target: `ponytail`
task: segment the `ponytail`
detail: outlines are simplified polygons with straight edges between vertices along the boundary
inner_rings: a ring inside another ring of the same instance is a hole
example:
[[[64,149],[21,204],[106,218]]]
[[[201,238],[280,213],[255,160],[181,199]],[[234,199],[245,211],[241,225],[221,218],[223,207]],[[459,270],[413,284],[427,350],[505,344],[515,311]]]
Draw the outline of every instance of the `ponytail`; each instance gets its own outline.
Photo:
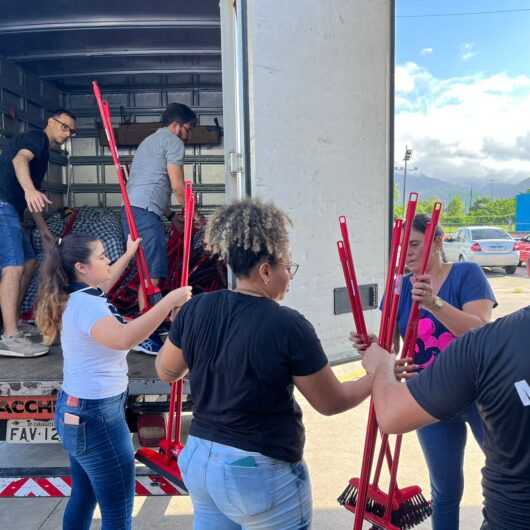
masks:
[[[43,335],[44,341],[48,344],[52,344],[60,333],[62,316],[69,296],[68,285],[76,280],[76,274],[75,263],[88,263],[92,250],[90,244],[96,242],[97,238],[84,234],[71,234],[60,240],[57,245],[52,245],[46,249],[45,259],[40,271],[39,288],[36,311],[36,323]]]

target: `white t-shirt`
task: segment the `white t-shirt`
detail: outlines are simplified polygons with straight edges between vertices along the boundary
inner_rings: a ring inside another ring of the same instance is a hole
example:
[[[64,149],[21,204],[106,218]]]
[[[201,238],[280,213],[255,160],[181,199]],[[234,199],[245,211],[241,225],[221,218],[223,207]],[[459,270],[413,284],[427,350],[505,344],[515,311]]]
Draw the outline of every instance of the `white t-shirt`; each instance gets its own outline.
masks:
[[[124,392],[128,385],[128,368],[126,358],[128,350],[115,350],[99,344],[91,335],[92,328],[97,321],[108,316],[118,317],[102,291],[89,287],[85,287],[70,294],[62,319],[61,343],[64,361],[64,376],[62,388],[67,394],[85,399],[101,399],[118,395]]]

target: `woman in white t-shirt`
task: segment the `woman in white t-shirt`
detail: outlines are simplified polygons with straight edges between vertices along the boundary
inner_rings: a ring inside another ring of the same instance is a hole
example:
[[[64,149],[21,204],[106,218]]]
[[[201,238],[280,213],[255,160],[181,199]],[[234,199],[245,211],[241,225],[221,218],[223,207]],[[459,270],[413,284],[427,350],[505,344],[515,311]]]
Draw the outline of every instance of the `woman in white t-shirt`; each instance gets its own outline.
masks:
[[[126,420],[124,407],[128,383],[126,355],[131,348],[149,336],[163,321],[172,310],[183,305],[191,297],[191,287],[186,287],[172,291],[146,313],[126,324],[117,311],[108,301],[105,294],[118,279],[137,250],[139,242],[133,242],[129,237],[126,253],[111,266],[102,242],[90,235],[77,234],[67,236],[48,252],[42,271],[38,305],[36,315],[37,323],[47,341],[52,342],[60,332],[64,361],[64,380],[56,405],[55,422],[64,447],[69,454],[72,474],[72,492],[64,513],[63,530],[89,530],[96,502],[102,513],[102,530],[127,530],[131,529],[134,492],[134,452]]]

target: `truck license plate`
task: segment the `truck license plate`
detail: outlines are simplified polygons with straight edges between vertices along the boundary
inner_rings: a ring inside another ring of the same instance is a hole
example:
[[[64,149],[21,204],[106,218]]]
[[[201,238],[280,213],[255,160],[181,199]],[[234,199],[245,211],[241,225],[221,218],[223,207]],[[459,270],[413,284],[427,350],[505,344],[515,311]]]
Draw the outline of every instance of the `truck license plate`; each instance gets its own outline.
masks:
[[[61,441],[55,427],[53,420],[7,420],[6,442],[11,443],[56,443]]]

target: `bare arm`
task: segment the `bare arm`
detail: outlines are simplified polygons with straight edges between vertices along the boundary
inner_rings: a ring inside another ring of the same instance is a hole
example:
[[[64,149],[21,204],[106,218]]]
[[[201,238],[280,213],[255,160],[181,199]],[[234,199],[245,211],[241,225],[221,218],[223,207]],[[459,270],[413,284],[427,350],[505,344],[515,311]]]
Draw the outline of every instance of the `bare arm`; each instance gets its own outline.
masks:
[[[319,371],[308,376],[293,376],[294,383],[299,390],[309,402],[313,408],[322,414],[328,416],[340,413],[350,409],[356,406],[369,396],[372,384],[372,376],[366,376],[356,381],[351,381],[342,383],[337,379],[329,364]]]
[[[490,321],[494,303],[490,300],[484,299],[466,303],[461,310],[445,302],[443,307],[438,309],[437,307],[427,308],[451,333],[456,336],[460,336],[471,330],[482,326]]]
[[[118,350],[125,350],[129,349],[148,337],[162,322],[165,319],[172,309],[182,306],[191,296],[191,287],[183,287],[170,292],[162,300],[141,316],[126,324],[122,324],[113,316],[104,317],[96,322],[91,331],[92,337],[99,343],[107,347]]]
[[[188,367],[184,359],[182,350],[173,344],[168,337],[156,358],[155,367],[158,375],[161,380],[168,383],[178,380],[184,377],[188,371]]]
[[[29,211],[32,213],[43,211],[47,204],[53,203],[47,198],[45,194],[36,189],[31,177],[29,162],[34,159],[34,155],[29,149],[20,149],[12,161],[17,179],[24,192]]]
[[[432,287],[430,275],[425,274],[423,275],[418,275],[413,279],[412,290],[412,300],[418,302],[423,307],[433,314],[454,335],[458,337],[474,329],[482,326],[491,320],[492,311],[494,303],[488,299],[483,299],[469,302],[465,304],[461,310],[445,302],[441,308],[437,308],[434,303],[435,297]]]
[[[100,288],[105,292],[109,292],[119,279],[128,265],[130,261],[136,253],[140,243],[141,239],[133,241],[130,234],[129,234],[127,242],[127,248],[125,253],[110,266],[110,279],[100,285]]]
[[[374,379],[372,391],[372,397],[379,426],[385,433],[404,433],[432,423],[438,420],[429,414],[415,401],[406,385],[397,381],[394,372],[395,357],[374,343],[367,351],[363,358],[363,364],[368,373],[374,374]]]
[[[170,182],[171,188],[175,194],[178,204],[184,205],[184,191],[185,187],[184,180],[184,170],[182,165],[172,164],[167,164],[167,170]]]

